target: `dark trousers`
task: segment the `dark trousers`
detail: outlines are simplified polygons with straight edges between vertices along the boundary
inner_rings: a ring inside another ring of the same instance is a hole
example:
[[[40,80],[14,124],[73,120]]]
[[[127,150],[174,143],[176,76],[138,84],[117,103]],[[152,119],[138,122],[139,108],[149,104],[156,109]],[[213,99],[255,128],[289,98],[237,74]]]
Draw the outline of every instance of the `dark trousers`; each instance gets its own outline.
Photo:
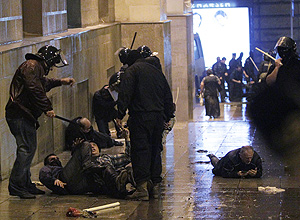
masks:
[[[96,117],[96,122],[99,132],[105,133],[109,135],[112,135],[110,134],[109,125],[109,121],[102,119],[97,119]],[[115,121],[113,121],[114,123],[117,134],[118,137],[121,133],[121,131],[117,124],[116,125]]]
[[[17,118],[13,119],[7,118],[6,119],[11,132],[14,136],[16,140],[17,146],[16,160],[15,161],[11,173],[9,181],[9,185],[8,187],[10,194],[15,195],[19,195],[31,189],[35,188],[35,185],[32,183],[31,178],[30,166],[36,150],[37,146],[36,132],[36,128],[35,123],[28,120],[24,118]]]
[[[108,121],[107,121],[103,119],[96,119],[96,122],[99,132],[105,133],[109,135],[110,135],[110,129],[109,131]]]
[[[97,193],[97,191],[101,191],[101,187],[94,181],[94,177],[91,171],[94,165],[92,162],[92,157],[90,144],[88,142],[84,142],[82,145],[78,146],[74,151],[71,158],[65,166],[60,174],[60,178],[63,182],[67,183],[66,190],[71,194],[83,194],[89,192],[93,192]]]
[[[225,100],[226,95],[225,86],[225,80],[223,77],[221,80],[221,86],[220,84],[221,88],[220,94],[221,98],[221,102],[224,102]]]
[[[154,183],[158,183],[162,180],[161,176],[162,168],[161,154],[162,148],[162,139],[163,125],[164,121],[162,113],[153,112],[147,113],[137,113],[129,116],[128,122],[128,126],[130,131],[131,147],[131,158],[133,171],[135,180],[138,185],[146,181],[150,180]]]

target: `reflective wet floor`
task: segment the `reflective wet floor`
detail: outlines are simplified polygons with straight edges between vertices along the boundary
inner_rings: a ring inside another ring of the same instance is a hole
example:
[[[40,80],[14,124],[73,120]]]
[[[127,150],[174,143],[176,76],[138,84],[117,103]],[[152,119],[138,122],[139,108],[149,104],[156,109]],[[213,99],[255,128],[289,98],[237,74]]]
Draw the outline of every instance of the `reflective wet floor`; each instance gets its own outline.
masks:
[[[164,219],[300,219],[300,175],[291,175],[284,171],[284,164],[279,156],[275,155],[265,144],[247,116],[247,103],[226,103],[221,105],[221,117],[217,119],[209,119],[205,114],[204,106],[196,106],[194,113],[194,121],[187,123],[176,123],[172,132],[168,135],[166,147],[163,152],[163,179],[160,198],[149,202],[118,200],[104,195],[98,196],[87,195],[65,196],[54,195],[42,186],[40,188],[46,190],[46,195],[40,195],[34,200],[22,200],[17,197],[9,196],[7,190],[8,180],[0,182],[0,219],[73,219],[65,216],[69,207],[82,209],[117,202],[121,202],[119,207],[102,211],[98,215],[98,219],[151,219],[155,220]],[[252,145],[263,159],[263,176],[259,179],[227,179],[212,175],[212,168],[206,155],[209,153],[213,153],[220,157],[224,156],[227,152],[245,145]],[[263,191],[259,191],[257,187],[266,187],[268,186],[286,190],[282,192],[270,194]],[[38,180],[38,172],[43,164],[38,164],[32,168],[32,180]],[[64,165],[70,156],[70,152],[63,152],[60,156]],[[115,147],[104,152],[116,153],[123,147]],[[73,218],[78,219],[83,217]]]

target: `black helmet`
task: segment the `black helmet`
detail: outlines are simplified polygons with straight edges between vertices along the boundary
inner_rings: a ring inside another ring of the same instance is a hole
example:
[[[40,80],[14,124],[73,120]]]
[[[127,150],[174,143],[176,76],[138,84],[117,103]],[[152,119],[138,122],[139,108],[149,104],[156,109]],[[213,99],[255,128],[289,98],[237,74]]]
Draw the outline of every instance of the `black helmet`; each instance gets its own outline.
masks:
[[[143,46],[138,47],[137,51],[145,58],[146,58],[152,55],[152,53],[149,47],[145,45],[141,45]]]
[[[127,64],[128,53],[129,54],[131,50],[131,49],[123,47],[119,52],[118,56],[119,56],[120,61],[123,65]]]
[[[60,68],[61,67],[67,66],[68,64],[61,50],[56,48],[56,47],[49,45],[48,45],[41,47],[38,51],[37,56],[41,57],[46,63],[48,68],[49,68],[53,66]]]
[[[294,56],[296,53],[297,48],[296,43],[292,38],[283,36],[285,37],[280,37],[275,46],[275,48],[277,51],[280,57],[284,59],[284,58]]]
[[[143,58],[142,54],[140,53],[136,50],[131,50],[131,51],[128,56],[128,66],[130,66],[135,63],[136,60]]]
[[[113,89],[120,84],[120,72],[116,72],[118,73],[115,73],[110,77],[109,82],[109,87]]]
[[[276,51],[275,50],[271,50],[267,53],[274,58],[276,57]],[[270,57],[264,54],[263,56],[265,61],[269,61],[272,59]]]

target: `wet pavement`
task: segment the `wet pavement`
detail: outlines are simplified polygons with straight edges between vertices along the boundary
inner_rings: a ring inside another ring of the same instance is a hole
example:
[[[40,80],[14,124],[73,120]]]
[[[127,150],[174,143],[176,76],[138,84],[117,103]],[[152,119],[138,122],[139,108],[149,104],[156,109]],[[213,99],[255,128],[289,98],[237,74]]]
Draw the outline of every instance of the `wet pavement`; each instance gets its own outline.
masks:
[[[9,196],[7,190],[8,180],[0,181],[0,219],[80,219],[65,216],[69,207],[83,209],[115,202],[120,202],[120,206],[116,208],[102,211],[98,216],[99,219],[151,219],[155,220],[162,219],[300,219],[300,175],[291,175],[284,171],[284,164],[279,156],[275,155],[265,144],[247,116],[247,105],[242,103],[221,104],[221,117],[217,119],[209,119],[205,114],[204,107],[197,105],[194,112],[194,121],[187,123],[176,123],[172,132],[168,135],[166,147],[163,153],[163,180],[161,190],[161,195],[159,199],[153,199],[148,202],[120,200],[103,195],[99,196],[87,195],[75,195],[59,196],[53,194],[42,186],[38,188],[46,190],[46,195],[40,195],[34,200],[22,200],[17,197]],[[229,151],[244,145],[252,145],[262,158],[263,162],[263,176],[259,179],[227,179],[212,175],[212,167],[206,154],[213,153],[220,158]],[[270,186],[285,189],[284,192],[274,194],[258,191],[259,186]],[[42,162],[32,168],[32,179],[38,181],[38,171],[42,166]],[[59,155],[64,165],[70,156],[69,151]],[[115,147],[111,149],[107,149],[103,152],[114,153],[120,151],[123,147]]]

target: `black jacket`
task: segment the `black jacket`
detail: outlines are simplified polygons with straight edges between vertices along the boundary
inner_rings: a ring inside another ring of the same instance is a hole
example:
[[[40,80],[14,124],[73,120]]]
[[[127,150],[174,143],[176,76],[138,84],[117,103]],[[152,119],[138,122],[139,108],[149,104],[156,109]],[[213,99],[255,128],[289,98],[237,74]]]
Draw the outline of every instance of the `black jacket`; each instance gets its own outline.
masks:
[[[251,178],[258,178],[262,176],[262,162],[260,156],[254,150],[254,154],[252,160],[250,164],[246,164],[242,162],[239,156],[239,155],[241,148],[238,148],[238,149],[230,151],[218,162],[216,166],[213,170],[213,173],[218,176],[235,178],[239,178],[240,177],[237,173],[240,171],[246,171],[257,168],[257,174],[253,177]],[[247,177],[252,177],[248,175]]]
[[[117,102],[118,108],[118,118],[121,119],[125,116],[127,108],[129,111],[129,115],[146,112],[160,112],[164,114],[166,122],[167,120],[168,122],[173,115],[174,111],[172,94],[168,83],[163,73],[153,65],[146,62],[145,59],[138,59],[135,63],[127,68],[121,78],[120,91]]]
[[[117,110],[113,107],[115,107],[117,103],[114,100],[110,94],[110,93],[106,87],[108,86],[106,85],[99,90],[94,93],[92,104],[92,108],[93,114],[94,114],[96,119],[103,119],[108,122],[116,118],[117,116]]]

